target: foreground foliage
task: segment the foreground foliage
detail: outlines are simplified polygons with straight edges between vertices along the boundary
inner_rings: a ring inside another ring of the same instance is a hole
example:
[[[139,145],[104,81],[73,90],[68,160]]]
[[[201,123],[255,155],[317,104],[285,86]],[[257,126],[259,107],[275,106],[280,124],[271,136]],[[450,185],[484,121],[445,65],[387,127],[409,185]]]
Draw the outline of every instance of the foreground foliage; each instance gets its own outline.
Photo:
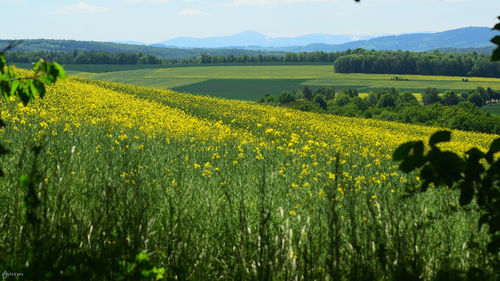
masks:
[[[10,272],[26,272],[26,278],[89,280],[135,280],[139,278],[173,280],[329,280],[434,280],[450,276],[456,280],[494,280],[498,277],[492,268],[497,257],[487,251],[488,229],[476,228],[480,213],[460,207],[456,190],[430,188],[428,192],[412,197],[407,195],[421,184],[417,174],[402,174],[390,154],[401,143],[426,138],[437,128],[319,114],[119,84],[71,78],[48,89],[46,97],[25,108],[15,99],[1,107],[1,115],[9,125],[1,131],[0,139],[12,153],[2,157],[2,167],[8,176],[0,179],[0,265]],[[456,131],[454,140],[443,146],[461,154],[474,146],[485,150],[496,136]],[[34,168],[37,176],[33,198],[41,202],[32,214],[38,222],[26,224],[23,199],[27,194],[19,187],[18,178]],[[32,146],[41,146],[41,151],[31,152]]]

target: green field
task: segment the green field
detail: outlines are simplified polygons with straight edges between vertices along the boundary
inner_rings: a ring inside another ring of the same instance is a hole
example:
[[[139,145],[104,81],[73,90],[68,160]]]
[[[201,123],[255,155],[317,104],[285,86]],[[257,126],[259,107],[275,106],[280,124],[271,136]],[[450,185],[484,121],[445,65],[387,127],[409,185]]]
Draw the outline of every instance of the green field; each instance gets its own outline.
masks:
[[[500,78],[480,78],[470,77],[468,82],[462,82],[462,77],[407,75],[402,76],[409,81],[393,81],[394,74],[348,74],[334,73],[331,65],[251,65],[239,66],[228,65],[224,66],[200,66],[148,69],[140,69],[116,72],[98,73],[72,72],[84,77],[99,80],[132,84],[143,86],[197,93],[202,93],[219,97],[246,100],[253,100],[268,93],[275,96],[284,90],[300,89],[304,84],[312,87],[331,86],[338,88],[356,88],[360,92],[368,92],[375,88],[394,87],[404,91],[409,91],[415,93],[421,93],[426,87],[434,87],[443,92],[448,89],[452,89],[458,92],[465,92],[480,87],[490,87],[495,90],[500,90]]]
[[[186,64],[137,64],[131,65],[127,64],[123,65],[119,64],[62,64],[62,65],[68,73],[73,74],[81,72],[98,73],[102,73],[133,70],[150,69],[172,68],[187,67],[195,67],[200,65]],[[254,66],[258,65],[275,66],[308,65],[331,65],[331,63],[323,62],[261,62],[257,63],[233,63],[229,64],[225,63],[212,63],[207,65],[203,65],[203,67],[223,66]],[[22,68],[31,69],[32,63],[14,63],[17,67]]]
[[[481,109],[485,111],[490,113],[491,114],[500,116],[500,103],[493,103],[495,104],[491,104],[481,107]]]

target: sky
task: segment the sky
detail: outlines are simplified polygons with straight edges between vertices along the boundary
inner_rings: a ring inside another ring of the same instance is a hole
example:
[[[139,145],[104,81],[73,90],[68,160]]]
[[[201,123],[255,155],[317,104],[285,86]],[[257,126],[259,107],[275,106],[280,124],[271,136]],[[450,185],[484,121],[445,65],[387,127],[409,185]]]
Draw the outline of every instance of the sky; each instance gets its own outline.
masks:
[[[177,37],[205,37],[229,35],[250,30],[256,31],[270,37],[290,37],[314,33],[320,33],[355,36],[400,34],[419,32],[435,32],[469,26],[481,26],[492,27],[499,21],[500,11],[500,0],[361,0],[361,4],[350,0],[99,0],[68,0],[64,1],[48,0],[0,0],[0,9],[2,16],[3,26],[0,30],[0,39],[66,39],[100,41],[138,41],[148,43],[155,43]]]

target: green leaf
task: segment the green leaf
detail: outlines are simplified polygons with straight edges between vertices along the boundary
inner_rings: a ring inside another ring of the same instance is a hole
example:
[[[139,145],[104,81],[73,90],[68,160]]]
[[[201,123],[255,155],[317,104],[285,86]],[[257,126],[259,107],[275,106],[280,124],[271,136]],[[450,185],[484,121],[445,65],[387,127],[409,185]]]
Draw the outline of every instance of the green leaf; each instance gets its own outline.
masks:
[[[58,73],[57,78],[64,79],[66,78],[66,72],[62,66],[55,62],[53,62],[53,65],[55,69],[56,69]]]
[[[35,73],[39,71],[40,69],[40,67],[44,61],[42,60],[44,59],[40,59],[39,61],[33,64],[33,69]]]
[[[0,55],[0,73],[4,74],[5,72],[4,73],[4,68],[6,65],[6,61],[3,55]]]
[[[46,84],[49,84],[50,86],[51,82],[48,78],[46,74],[43,74],[37,77]]]
[[[27,190],[29,181],[30,181],[30,177],[26,175],[22,175],[19,180],[20,180],[21,187],[25,189],[26,190]]]
[[[136,255],[136,261],[141,262],[150,260],[149,259],[149,258],[147,254],[142,252]]]
[[[15,72],[13,67],[12,66],[8,66],[7,69],[7,73],[9,77],[10,78],[14,78],[15,76]]]
[[[447,142],[451,140],[451,132],[449,131],[439,131],[435,133],[430,137],[429,144],[430,146],[434,146],[439,143],[443,142]]]
[[[11,96],[15,95],[16,92],[20,84],[20,81],[18,80],[14,80],[13,82],[12,80],[11,86],[10,93],[9,91],[9,96]]]
[[[27,80],[27,82],[26,82],[29,88],[28,94],[30,98],[31,101],[35,99],[33,98],[39,93],[37,88],[34,85],[33,80]]]

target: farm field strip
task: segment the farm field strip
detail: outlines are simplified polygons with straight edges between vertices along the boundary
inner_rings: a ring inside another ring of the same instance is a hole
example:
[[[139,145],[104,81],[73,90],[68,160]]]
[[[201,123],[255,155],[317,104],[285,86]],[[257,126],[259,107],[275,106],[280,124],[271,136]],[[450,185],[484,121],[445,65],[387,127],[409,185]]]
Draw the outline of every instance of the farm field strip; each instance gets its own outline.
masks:
[[[495,115],[499,115],[500,117],[500,103],[496,103],[494,104],[490,104],[482,107],[481,109],[485,111]]]
[[[332,86],[340,88],[357,88],[361,91],[366,91],[374,88],[393,87],[412,92],[421,92],[428,87],[435,87],[442,91],[450,89],[461,91],[466,91],[474,89],[480,86],[485,88],[490,87],[495,90],[500,90],[500,78],[467,77],[469,82],[462,82],[462,77],[384,74],[350,74],[334,73],[331,65],[285,65],[263,66],[229,66],[206,66],[148,69],[101,73],[78,73],[79,76],[93,79],[167,89],[186,90],[194,89],[196,93],[200,93],[202,88],[209,95],[227,98],[250,100],[255,96],[262,96],[270,91],[265,91],[266,87],[274,89],[269,93],[277,96],[282,90],[276,90],[282,85],[284,80],[294,81],[283,89],[283,91],[293,86],[298,89],[305,85],[316,87],[323,86]],[[246,96],[245,88],[250,82],[261,90],[257,92],[252,92],[250,96]],[[232,89],[228,89],[229,86],[221,87],[221,83],[231,80],[235,81],[231,85]],[[396,76],[400,76],[410,81],[398,81],[390,80]]]

